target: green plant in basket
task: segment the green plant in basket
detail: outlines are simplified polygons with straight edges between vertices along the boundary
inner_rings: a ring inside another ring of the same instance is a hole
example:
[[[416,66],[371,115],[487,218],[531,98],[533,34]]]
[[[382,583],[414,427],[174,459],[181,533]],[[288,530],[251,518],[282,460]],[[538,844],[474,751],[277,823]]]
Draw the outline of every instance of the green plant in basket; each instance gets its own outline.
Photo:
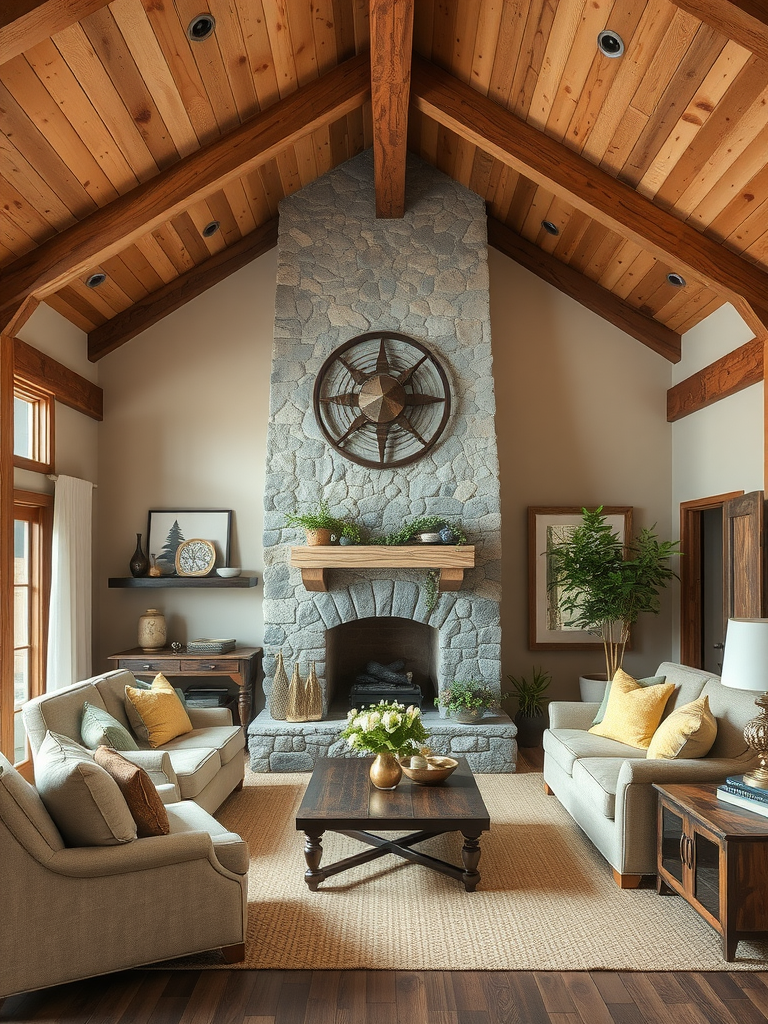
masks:
[[[398,756],[406,756],[417,752],[420,746],[428,737],[421,718],[420,710],[413,705],[407,707],[397,702],[387,702],[383,701],[359,710],[354,708],[348,713],[346,726],[340,734],[352,750],[377,754],[390,752]]]

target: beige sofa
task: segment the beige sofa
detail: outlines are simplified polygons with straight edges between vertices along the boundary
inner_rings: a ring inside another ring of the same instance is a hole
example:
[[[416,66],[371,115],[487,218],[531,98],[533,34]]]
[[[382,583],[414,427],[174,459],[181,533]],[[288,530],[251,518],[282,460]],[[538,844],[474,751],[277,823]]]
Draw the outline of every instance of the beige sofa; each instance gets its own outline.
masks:
[[[232,724],[231,712],[224,708],[188,708],[187,712],[194,730],[164,744],[170,758],[169,782],[177,787],[177,799],[194,801],[212,814],[232,791],[242,786],[245,768],[244,754],[245,738],[243,728]],[[119,669],[34,698],[23,706],[23,720],[34,758],[48,730],[81,742],[80,728],[83,706],[87,702],[106,711],[130,732],[142,750],[122,751],[125,757],[149,771],[158,769],[162,752],[151,748],[134,734],[125,712],[125,685],[136,686],[136,679],[130,671]]]
[[[137,839],[120,845],[67,847],[36,790],[0,754],[0,860],[3,877],[0,894],[0,1000],[9,995],[219,947],[229,962],[243,960],[247,915],[247,877],[249,862],[247,845],[191,800],[167,804],[170,834]],[[153,772],[153,780],[162,782],[163,772]]]
[[[652,784],[689,783],[719,781],[732,774],[740,774],[757,763],[742,737],[745,724],[756,715],[755,694],[723,687],[716,675],[666,661],[655,672],[676,686],[665,707],[664,717],[705,693],[718,725],[717,739],[708,755],[700,759],[648,760],[644,751],[587,732],[599,707],[599,703],[553,702],[549,704],[550,726],[544,733],[544,779],[546,791],[556,796],[608,862],[620,887],[636,887],[643,875],[656,873],[657,794]]]

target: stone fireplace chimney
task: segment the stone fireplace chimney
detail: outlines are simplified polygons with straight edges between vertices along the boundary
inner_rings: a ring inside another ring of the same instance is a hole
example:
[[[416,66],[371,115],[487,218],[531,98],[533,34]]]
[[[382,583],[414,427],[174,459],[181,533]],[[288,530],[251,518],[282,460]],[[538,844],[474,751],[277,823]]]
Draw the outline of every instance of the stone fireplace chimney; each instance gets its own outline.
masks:
[[[282,650],[286,666],[298,660],[304,675],[314,661],[328,707],[326,631],[343,623],[377,617],[403,618],[427,624],[435,630],[434,687],[438,691],[456,679],[473,679],[500,689],[500,506],[489,310],[486,218],[483,199],[416,158],[408,157],[407,210],[403,220],[375,220],[373,157],[369,149],[281,202],[275,325],[267,451],[264,548],[265,692],[269,693],[277,651]],[[418,340],[442,362],[452,393],[451,417],[436,445],[414,463],[392,468],[371,468],[351,462],[327,443],[314,416],[312,396],[317,373],[330,353],[347,340],[370,331],[396,331]],[[312,593],[303,586],[300,571],[289,564],[291,546],[304,543],[303,534],[285,526],[284,513],[305,510],[326,499],[333,514],[354,520],[373,535],[384,536],[416,517],[436,514],[460,525],[476,549],[475,567],[466,571],[460,591],[441,594],[435,608],[428,609],[423,586],[424,570],[331,570],[328,593]]]

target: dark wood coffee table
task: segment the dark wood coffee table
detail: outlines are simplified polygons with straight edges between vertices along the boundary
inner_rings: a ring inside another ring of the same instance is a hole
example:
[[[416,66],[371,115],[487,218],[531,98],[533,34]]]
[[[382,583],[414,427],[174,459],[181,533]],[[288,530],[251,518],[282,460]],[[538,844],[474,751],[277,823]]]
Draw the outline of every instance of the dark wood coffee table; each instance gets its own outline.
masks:
[[[331,876],[390,853],[441,872],[461,881],[468,892],[474,891],[479,881],[480,835],[490,829],[490,818],[474,777],[465,759],[459,758],[459,766],[444,783],[433,786],[417,785],[404,776],[394,791],[379,791],[371,784],[368,773],[372,758],[320,758],[317,763],[296,817],[296,829],[305,832],[306,884],[316,892],[320,883]],[[417,843],[453,830],[463,834],[462,866],[454,865],[412,849]],[[327,829],[357,839],[373,848],[320,868],[323,848],[321,838]],[[365,830],[390,831],[419,829],[396,839],[382,837]]]

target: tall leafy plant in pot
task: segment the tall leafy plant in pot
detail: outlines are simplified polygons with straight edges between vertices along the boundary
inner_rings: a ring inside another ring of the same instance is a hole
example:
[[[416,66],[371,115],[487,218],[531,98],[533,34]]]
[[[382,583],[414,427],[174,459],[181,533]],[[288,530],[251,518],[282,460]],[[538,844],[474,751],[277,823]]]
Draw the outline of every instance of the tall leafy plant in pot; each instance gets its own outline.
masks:
[[[582,509],[582,521],[565,540],[551,547],[547,553],[549,564],[549,586],[557,588],[562,609],[568,614],[570,625],[599,637],[604,647],[607,677],[610,681],[622,664],[631,627],[642,613],[658,614],[660,607],[660,593],[677,575],[670,564],[671,559],[680,554],[677,541],[659,541],[652,529],[642,529],[636,538],[625,544],[602,515],[602,506],[593,511]]]

